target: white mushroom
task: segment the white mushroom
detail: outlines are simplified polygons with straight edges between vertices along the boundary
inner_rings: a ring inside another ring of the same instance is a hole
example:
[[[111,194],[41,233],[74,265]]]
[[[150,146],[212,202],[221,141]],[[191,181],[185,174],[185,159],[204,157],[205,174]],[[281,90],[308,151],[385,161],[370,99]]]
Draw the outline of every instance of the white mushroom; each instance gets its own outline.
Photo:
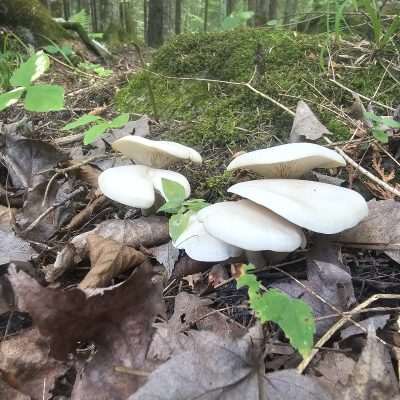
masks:
[[[159,192],[165,199],[165,196],[162,190],[162,178],[174,181],[184,187],[186,198],[190,197],[190,187],[189,183],[185,177],[177,172],[165,170],[155,169],[146,166],[138,165],[130,165],[110,168],[102,172],[98,179],[99,187],[103,194],[113,200],[126,205],[139,208],[146,209],[150,208],[155,203],[155,191]]]
[[[242,252],[242,250],[236,247],[215,238],[206,232],[202,223],[198,220],[197,215],[192,215],[189,220],[188,226],[175,242],[174,246],[179,249],[184,249],[190,258],[200,261],[211,262],[217,262],[226,260],[230,258],[239,256]]]
[[[368,215],[367,203],[360,194],[352,190],[328,184],[303,180],[269,179],[265,179],[239,183],[230,187],[228,191],[248,199],[269,209],[292,223],[315,232],[327,234],[334,234],[350,228],[356,225]]]
[[[155,141],[142,137],[129,135],[117,140],[112,144],[113,149],[118,151],[127,157],[133,160],[138,164],[149,166],[156,168],[163,168],[180,160],[187,160],[201,165],[202,160],[201,156],[196,150],[178,143],[167,141]]]
[[[296,249],[305,243],[305,239],[304,234],[301,229],[284,219],[270,211],[248,200],[242,200],[238,201],[217,203],[203,209],[198,212],[198,220],[203,223],[207,233],[222,241],[242,249],[254,251],[269,250],[280,252],[289,252]]]
[[[336,152],[319,145],[310,143],[291,143],[254,151],[240,155],[236,158],[228,165],[227,170],[248,169],[268,178],[298,178],[314,168],[332,168],[347,165],[342,156]]]

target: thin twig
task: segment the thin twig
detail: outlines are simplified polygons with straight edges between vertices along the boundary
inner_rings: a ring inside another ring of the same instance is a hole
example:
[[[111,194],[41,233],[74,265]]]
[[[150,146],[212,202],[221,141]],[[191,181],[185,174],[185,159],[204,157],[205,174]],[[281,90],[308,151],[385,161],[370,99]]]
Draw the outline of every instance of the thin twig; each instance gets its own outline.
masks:
[[[61,206],[84,191],[84,187],[80,187],[74,191],[66,196],[63,200],[60,201],[55,203],[36,218],[26,229],[21,232],[21,234],[25,234],[29,232],[35,228],[45,217],[57,208]]]
[[[355,91],[349,88],[348,88],[339,82],[335,80],[331,79],[328,80],[345,90],[353,94],[355,94],[359,96],[360,98],[364,98],[363,99],[380,106],[391,111],[395,111],[395,109],[380,102],[374,100]]]
[[[342,318],[333,325],[319,340],[315,345],[309,356],[302,361],[297,368],[297,371],[302,374],[315,356],[318,352],[319,348],[323,347],[342,326],[351,319],[351,316],[368,307],[372,303],[378,300],[385,299],[400,300],[400,295],[392,294],[377,294],[372,296],[368,299],[359,305],[355,307],[351,311],[344,314]]]

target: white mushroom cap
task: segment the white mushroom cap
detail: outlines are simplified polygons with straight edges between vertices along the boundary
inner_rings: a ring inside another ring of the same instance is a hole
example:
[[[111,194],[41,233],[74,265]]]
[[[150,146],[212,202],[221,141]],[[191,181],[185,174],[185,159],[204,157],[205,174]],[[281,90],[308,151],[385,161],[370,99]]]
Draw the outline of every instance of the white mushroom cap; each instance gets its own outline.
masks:
[[[174,181],[183,186],[185,190],[186,198],[190,197],[190,184],[184,176],[174,171],[162,170],[154,169],[146,166],[138,165],[130,165],[110,168],[102,172],[98,179],[99,187],[103,194],[113,200],[129,206],[145,209],[149,208],[155,203],[155,190],[159,192],[165,198],[162,188],[162,178]]]
[[[236,158],[228,165],[227,170],[234,170],[242,168],[251,170],[263,176],[270,178],[298,178],[314,168],[332,168],[347,165],[342,156],[336,152],[319,145],[310,143],[291,143],[254,151],[241,155]]]
[[[352,190],[324,183],[303,180],[269,179],[264,179],[239,183],[230,187],[228,191],[250,200],[263,206],[291,222],[295,224],[315,232],[327,234],[334,234],[350,228],[356,225],[368,215],[367,203],[360,194]]]
[[[138,164],[146,165],[156,168],[162,168],[180,160],[187,160],[199,164],[203,163],[201,156],[196,150],[178,143],[167,141],[155,141],[142,137],[129,135],[117,140],[112,144],[113,149],[118,151],[127,157],[133,160]]]
[[[203,209],[198,212],[198,220],[204,224],[206,232],[218,239],[237,247],[247,250],[256,251],[269,250],[280,252],[293,251],[305,243],[305,239],[304,234],[301,229],[284,219],[270,211],[248,200],[239,200],[241,201],[223,202],[214,204]]]
[[[215,238],[206,232],[202,223],[198,219],[196,215],[192,215],[189,220],[188,226],[185,230],[179,237],[174,244],[175,247],[179,249],[184,249],[189,257],[195,260],[209,262],[214,262],[223,261],[233,257],[239,256],[242,252],[242,250],[238,248]]]

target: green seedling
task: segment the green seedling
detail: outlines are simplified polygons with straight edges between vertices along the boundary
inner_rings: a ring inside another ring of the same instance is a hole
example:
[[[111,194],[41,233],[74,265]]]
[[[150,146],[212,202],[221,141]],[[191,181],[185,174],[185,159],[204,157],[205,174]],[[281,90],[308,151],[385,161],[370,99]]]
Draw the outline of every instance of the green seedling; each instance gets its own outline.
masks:
[[[378,116],[371,112],[365,112],[364,115],[367,120],[371,122],[372,126],[371,131],[375,139],[382,143],[386,144],[389,140],[389,136],[385,130],[389,128],[396,129],[400,129],[400,122],[395,120],[391,118]]]

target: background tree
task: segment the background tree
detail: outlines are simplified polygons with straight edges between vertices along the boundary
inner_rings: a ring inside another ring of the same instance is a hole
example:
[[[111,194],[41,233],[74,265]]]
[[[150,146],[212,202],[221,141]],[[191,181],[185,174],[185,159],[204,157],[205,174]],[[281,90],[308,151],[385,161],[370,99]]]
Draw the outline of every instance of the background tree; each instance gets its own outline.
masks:
[[[164,0],[150,0],[148,10],[148,19],[147,44],[151,47],[159,47],[163,42],[163,32],[164,10]]]

